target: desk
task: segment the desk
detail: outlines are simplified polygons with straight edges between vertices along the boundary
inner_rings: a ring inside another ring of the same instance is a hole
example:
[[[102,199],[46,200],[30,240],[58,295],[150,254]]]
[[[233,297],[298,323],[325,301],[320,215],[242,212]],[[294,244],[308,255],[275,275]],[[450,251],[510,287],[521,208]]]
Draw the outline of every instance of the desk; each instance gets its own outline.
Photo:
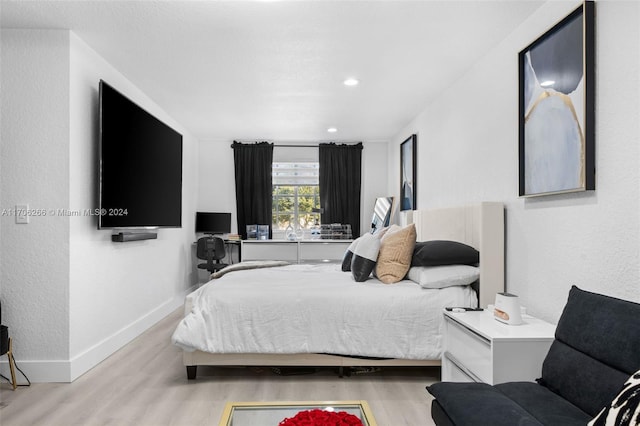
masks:
[[[241,257],[242,261],[255,260],[281,260],[288,261],[292,263],[310,263],[333,262],[341,262],[346,250],[353,240],[341,240],[320,239],[316,240],[242,240]]]
[[[233,264],[234,263],[233,259],[233,255],[234,247],[237,247],[238,254],[237,258],[239,263],[241,260],[241,253],[242,241],[240,240],[226,240],[225,238],[224,243],[228,258],[228,262],[229,264]]]

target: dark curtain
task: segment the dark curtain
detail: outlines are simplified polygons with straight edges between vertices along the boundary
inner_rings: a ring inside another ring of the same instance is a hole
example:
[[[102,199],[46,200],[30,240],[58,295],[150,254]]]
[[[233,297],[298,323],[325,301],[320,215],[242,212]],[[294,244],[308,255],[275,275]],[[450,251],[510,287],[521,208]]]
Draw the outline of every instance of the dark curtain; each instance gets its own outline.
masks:
[[[353,239],[360,236],[361,172],[362,143],[337,145],[333,143],[319,145],[319,178],[320,204],[323,210],[320,221],[324,224],[338,223],[351,225]]]
[[[272,176],[273,144],[264,142],[249,144],[244,144],[234,141],[231,146],[234,151],[235,183],[236,189],[237,222],[238,233],[246,240],[246,225],[260,224],[269,226],[269,238],[272,239]]]

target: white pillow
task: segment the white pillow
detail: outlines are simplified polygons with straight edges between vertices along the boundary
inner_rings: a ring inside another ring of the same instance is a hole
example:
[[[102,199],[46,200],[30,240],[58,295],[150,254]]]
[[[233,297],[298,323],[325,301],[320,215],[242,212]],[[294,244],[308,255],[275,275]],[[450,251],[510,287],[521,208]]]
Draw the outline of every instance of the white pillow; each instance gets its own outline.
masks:
[[[423,288],[438,289],[452,286],[467,285],[476,281],[480,277],[479,268],[475,266],[465,265],[445,265],[443,266],[431,266],[411,267],[407,275],[409,279],[417,283]]]

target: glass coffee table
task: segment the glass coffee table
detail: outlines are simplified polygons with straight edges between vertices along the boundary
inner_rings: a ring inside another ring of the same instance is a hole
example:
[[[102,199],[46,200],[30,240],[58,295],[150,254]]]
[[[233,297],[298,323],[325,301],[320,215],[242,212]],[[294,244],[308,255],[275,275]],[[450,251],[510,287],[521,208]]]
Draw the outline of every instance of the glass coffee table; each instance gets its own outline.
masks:
[[[268,425],[278,426],[278,424],[286,418],[290,418],[302,411],[317,409],[338,412],[346,412],[359,418],[365,426],[378,426],[366,401],[362,400],[355,400],[353,401],[295,401],[273,402],[231,402],[227,403],[218,426],[245,426]]]

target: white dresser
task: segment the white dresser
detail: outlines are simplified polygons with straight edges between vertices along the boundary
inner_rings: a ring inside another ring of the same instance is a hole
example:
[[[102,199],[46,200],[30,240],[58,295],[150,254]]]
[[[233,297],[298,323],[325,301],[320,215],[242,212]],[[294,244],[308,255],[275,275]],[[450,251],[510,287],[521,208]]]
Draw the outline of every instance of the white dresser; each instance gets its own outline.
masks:
[[[282,260],[296,263],[341,262],[346,250],[351,243],[351,240],[301,240],[297,241],[281,240],[243,240],[242,243],[241,253],[242,261],[255,260]]]
[[[508,325],[495,320],[492,313],[486,310],[460,313],[444,311],[444,340],[442,362],[442,381],[468,382],[473,381],[494,384],[513,381],[533,381],[541,376],[542,363],[554,339],[555,327],[556,326],[527,315],[522,316],[524,323],[520,325]]]

